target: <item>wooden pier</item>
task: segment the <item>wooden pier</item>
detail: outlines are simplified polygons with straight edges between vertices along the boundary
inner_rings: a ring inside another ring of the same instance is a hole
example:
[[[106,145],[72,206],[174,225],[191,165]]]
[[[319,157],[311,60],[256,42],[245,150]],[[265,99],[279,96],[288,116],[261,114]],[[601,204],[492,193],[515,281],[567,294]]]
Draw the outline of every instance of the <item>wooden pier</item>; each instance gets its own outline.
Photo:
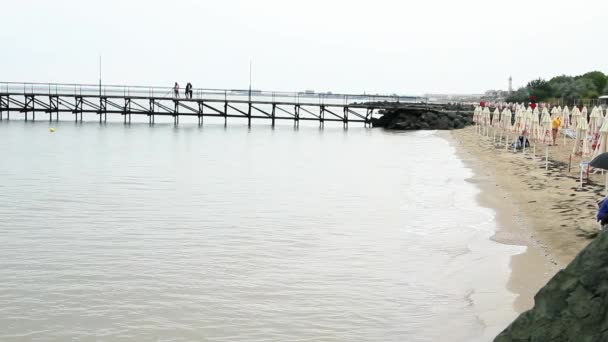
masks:
[[[174,124],[178,124],[181,116],[196,117],[200,126],[206,117],[223,118],[226,125],[228,118],[245,118],[250,126],[252,119],[268,119],[273,127],[277,120],[291,120],[296,126],[301,121],[318,121],[321,126],[326,122],[340,122],[346,127],[351,123],[362,123],[366,126],[371,125],[371,120],[380,110],[401,107],[408,104],[426,103],[427,99],[419,97],[390,95],[367,95],[302,92],[296,93],[247,90],[193,89],[191,97],[186,97],[182,89],[177,95],[172,88],[132,86],[27,83],[0,82],[0,120],[11,119],[11,113],[25,120],[36,120],[36,115],[42,115],[50,121],[59,120],[60,113],[73,115],[75,121],[82,121],[84,113],[96,114],[100,123],[107,121],[108,115],[121,115],[125,123],[130,123],[133,115],[146,116],[150,124],[154,124],[157,116],[172,117]]]

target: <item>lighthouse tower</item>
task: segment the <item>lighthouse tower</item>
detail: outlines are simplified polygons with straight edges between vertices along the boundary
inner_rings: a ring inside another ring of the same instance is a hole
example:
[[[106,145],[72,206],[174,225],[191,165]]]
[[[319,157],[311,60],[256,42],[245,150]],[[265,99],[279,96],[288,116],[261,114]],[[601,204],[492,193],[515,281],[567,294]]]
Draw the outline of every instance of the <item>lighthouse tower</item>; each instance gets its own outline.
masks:
[[[508,88],[509,94],[513,92],[512,83],[512,78],[510,75],[509,80],[509,86]]]

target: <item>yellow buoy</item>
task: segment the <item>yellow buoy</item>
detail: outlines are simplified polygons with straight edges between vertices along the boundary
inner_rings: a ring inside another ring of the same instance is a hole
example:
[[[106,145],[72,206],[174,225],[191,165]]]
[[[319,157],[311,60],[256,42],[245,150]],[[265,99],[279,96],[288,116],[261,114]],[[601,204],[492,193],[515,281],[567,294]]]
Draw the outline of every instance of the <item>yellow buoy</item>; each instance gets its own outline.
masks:
[[[52,127],[50,128],[49,129],[50,132],[55,132],[55,128]]]

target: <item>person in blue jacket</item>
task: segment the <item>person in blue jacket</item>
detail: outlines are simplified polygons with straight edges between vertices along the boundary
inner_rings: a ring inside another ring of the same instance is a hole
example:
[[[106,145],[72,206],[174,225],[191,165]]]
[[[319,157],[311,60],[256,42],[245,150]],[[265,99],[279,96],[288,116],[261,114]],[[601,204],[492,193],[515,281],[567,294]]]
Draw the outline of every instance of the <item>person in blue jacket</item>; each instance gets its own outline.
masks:
[[[598,207],[599,207],[597,215],[597,221],[600,222],[602,231],[608,229],[608,197],[607,197],[602,200],[602,201],[598,203]]]

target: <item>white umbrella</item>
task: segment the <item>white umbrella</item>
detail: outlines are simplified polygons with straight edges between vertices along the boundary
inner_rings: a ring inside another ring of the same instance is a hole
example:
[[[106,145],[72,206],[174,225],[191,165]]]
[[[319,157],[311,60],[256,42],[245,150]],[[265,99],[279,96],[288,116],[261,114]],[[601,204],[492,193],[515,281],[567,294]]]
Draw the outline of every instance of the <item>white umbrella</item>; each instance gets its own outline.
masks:
[[[541,129],[543,137],[540,142],[545,144],[545,169],[548,170],[548,146],[553,143],[552,132],[552,123],[551,116],[547,110],[543,110],[543,115],[541,119]]]
[[[602,125],[603,118],[602,113],[597,107],[594,107],[591,112],[589,119],[589,130],[588,134],[590,134],[592,138],[591,143],[592,147],[596,147],[599,137],[599,131]]]
[[[571,124],[570,117],[570,111],[568,107],[566,105],[562,110],[562,123],[563,127],[568,128],[569,128]]]
[[[573,107],[571,114],[570,123],[571,127],[572,127],[576,129],[578,124],[579,119],[582,115],[581,112],[577,106]]]
[[[484,127],[485,135],[488,136],[489,130],[489,128],[491,124],[491,113],[489,107],[485,107],[482,113],[482,126]]]
[[[531,125],[530,132],[529,130],[529,135],[532,141],[534,141],[534,147],[533,154],[535,154],[535,152],[536,144],[542,141],[542,130],[540,124],[540,119],[539,114],[540,114],[538,110],[535,110],[532,114]],[[544,112],[546,111],[546,107],[543,111]],[[547,114],[548,116],[548,111]]]
[[[550,113],[551,113],[551,119],[555,118],[556,117],[561,115],[561,108],[558,109],[558,107],[553,107],[553,108]]]
[[[566,129],[567,129],[571,128],[570,111],[567,105],[562,110],[562,127],[565,129],[562,129],[562,133],[564,137],[564,145],[566,144],[566,140],[567,136],[565,128]]]
[[[473,113],[473,121],[475,124],[476,131],[478,134],[480,130],[481,116],[481,108],[480,106],[476,106]]]
[[[588,111],[586,106],[584,106],[581,112],[581,115],[585,117],[586,120],[588,120]]]
[[[602,125],[599,131],[599,135],[600,135],[595,149],[593,153],[593,158],[594,158],[603,153],[608,152],[608,120],[605,120]]]
[[[580,156],[585,157],[591,153],[587,137],[588,125],[587,121],[584,117],[580,117],[577,124],[576,129],[576,133],[575,142],[572,154],[576,156]]]
[[[491,123],[493,130],[493,143],[495,143],[496,134],[496,130],[500,128],[501,113],[498,107],[497,106],[492,115],[492,123]]]
[[[524,154],[525,153],[526,141],[527,139],[528,141],[531,136],[533,121],[534,114],[530,107],[527,108],[529,109],[524,112],[523,117],[524,129],[522,133],[524,137],[523,148],[522,150]]]
[[[583,159],[590,155],[591,151],[587,137],[588,125],[587,121],[586,116],[581,116],[578,120],[576,131],[575,143],[574,146],[573,151],[570,157],[570,165],[572,162],[572,155],[579,156]],[[582,187],[583,170],[581,163],[580,174],[580,181]]]
[[[512,115],[511,111],[508,107],[503,110],[500,121],[500,126],[501,132],[499,144],[501,143],[503,134],[505,135],[505,144],[506,146],[509,139],[509,133],[511,129]]]
[[[512,126],[511,127],[510,132],[514,133],[516,137],[522,135],[525,130],[525,112],[521,107],[515,111],[515,120]]]

